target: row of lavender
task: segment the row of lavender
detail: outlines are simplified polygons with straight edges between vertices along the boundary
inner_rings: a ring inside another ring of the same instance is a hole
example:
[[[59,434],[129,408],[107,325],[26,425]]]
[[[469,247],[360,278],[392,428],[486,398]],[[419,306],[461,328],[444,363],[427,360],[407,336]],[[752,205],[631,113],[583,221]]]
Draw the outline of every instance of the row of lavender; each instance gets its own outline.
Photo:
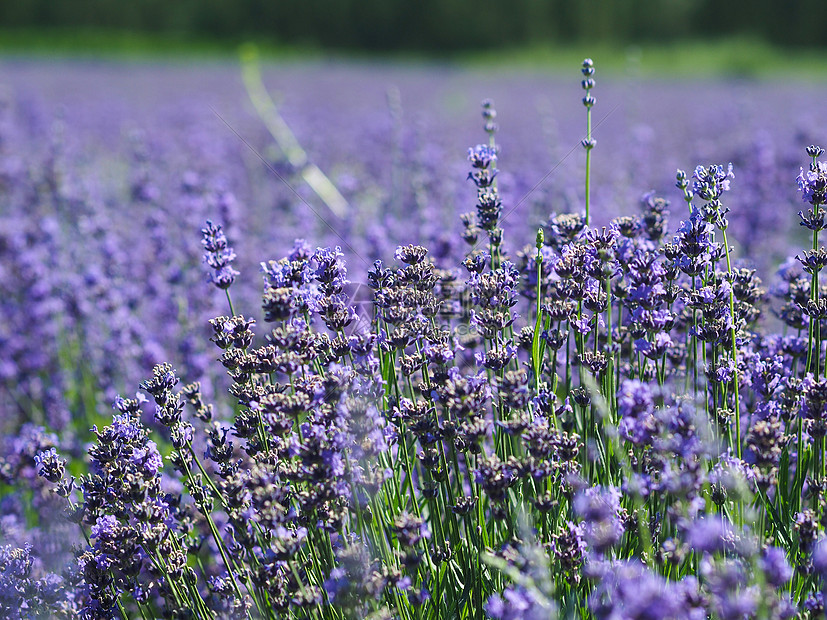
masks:
[[[3,111],[2,227],[3,411],[0,608],[5,614],[101,617],[472,617],[483,609],[492,617],[778,617],[823,613],[825,454],[827,391],[821,324],[827,310],[818,274],[827,262],[817,237],[824,225],[825,168],[817,146],[780,156],[769,138],[714,146],[737,167],[712,165],[671,178],[670,201],[651,193],[624,216],[623,187],[633,181],[659,183],[634,152],[634,165],[601,175],[596,136],[604,119],[595,107],[593,65],[584,63],[584,135],[585,173],[554,175],[552,190],[537,184],[570,158],[564,142],[540,162],[534,153],[506,175],[493,104],[482,107],[489,142],[469,150],[464,195],[443,178],[455,165],[423,126],[409,132],[398,92],[389,93],[385,132],[350,119],[367,139],[350,145],[366,155],[331,175],[350,205],[342,218],[329,213],[304,187],[302,173],[239,135],[175,134],[130,134],[128,157],[119,163],[54,122],[36,149],[29,144],[37,123],[12,99]],[[785,262],[768,294],[746,259],[766,271],[774,255],[794,254],[795,177],[800,166],[801,223],[812,232],[812,250]],[[315,242],[296,242],[287,258],[255,264],[299,232]],[[225,294],[207,286],[196,231],[201,228],[210,281]],[[451,205],[471,204],[468,185],[476,188],[477,211],[459,214]],[[576,214],[535,216],[556,206]],[[315,213],[322,220],[316,232],[305,223]],[[264,295],[252,273],[264,275]]]

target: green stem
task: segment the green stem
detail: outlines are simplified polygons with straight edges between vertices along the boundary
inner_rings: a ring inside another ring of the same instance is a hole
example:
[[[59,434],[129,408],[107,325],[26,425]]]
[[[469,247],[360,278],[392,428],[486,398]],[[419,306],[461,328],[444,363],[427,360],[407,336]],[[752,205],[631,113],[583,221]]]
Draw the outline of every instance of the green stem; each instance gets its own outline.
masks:
[[[814,376],[817,381],[820,374],[820,328],[821,318],[818,314],[813,327],[814,350],[813,354],[814,370]],[[816,304],[819,302],[819,285],[818,270],[814,268],[813,272],[811,286],[811,297]],[[818,230],[813,230],[813,251],[817,251],[818,245]],[[818,216],[819,207],[817,204],[815,208]],[[812,324],[812,316],[810,321]]]
[[[614,413],[616,409],[615,404],[615,386],[613,385],[614,373],[613,331],[612,316],[611,276],[607,276],[605,282],[607,300],[606,311],[607,333],[607,345],[606,350],[608,354],[608,364],[605,375],[607,384],[605,394],[610,415]]]
[[[542,324],[542,311],[541,307],[542,295],[542,275],[543,257],[542,253],[543,237],[543,229],[539,228],[537,236],[537,255],[536,260],[537,264],[536,311],[536,319],[534,332],[532,342],[532,361],[534,370],[535,386],[536,393],[540,392],[540,379],[542,355],[540,345],[540,336]]]
[[[739,376],[737,350],[736,327],[736,320],[734,304],[734,291],[731,285],[729,297],[729,302],[732,325],[731,328],[731,351],[734,367],[733,388],[734,386],[735,430],[735,439],[738,459],[742,457],[740,418]],[[730,249],[728,244],[726,230],[722,230],[723,237],[723,241],[725,248],[727,268],[727,272],[731,277],[732,271],[731,264]]]
[[[592,110],[590,105],[587,109],[587,134],[586,138],[587,142],[586,151],[585,191],[585,221],[587,227],[590,223],[590,165],[592,146]]]

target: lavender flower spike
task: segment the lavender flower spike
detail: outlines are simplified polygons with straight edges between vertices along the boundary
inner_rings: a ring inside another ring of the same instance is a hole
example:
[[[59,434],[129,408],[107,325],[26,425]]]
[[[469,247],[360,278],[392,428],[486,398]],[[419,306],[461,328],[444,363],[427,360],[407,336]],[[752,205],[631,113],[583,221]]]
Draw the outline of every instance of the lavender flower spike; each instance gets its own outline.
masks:
[[[209,281],[214,284],[220,289],[225,290],[231,286],[239,272],[232,268],[231,263],[236,259],[236,254],[233,249],[229,247],[227,239],[220,224],[215,224],[207,219],[206,226],[202,231],[203,236],[202,243],[205,249],[204,261],[213,269],[213,273],[209,275]]]

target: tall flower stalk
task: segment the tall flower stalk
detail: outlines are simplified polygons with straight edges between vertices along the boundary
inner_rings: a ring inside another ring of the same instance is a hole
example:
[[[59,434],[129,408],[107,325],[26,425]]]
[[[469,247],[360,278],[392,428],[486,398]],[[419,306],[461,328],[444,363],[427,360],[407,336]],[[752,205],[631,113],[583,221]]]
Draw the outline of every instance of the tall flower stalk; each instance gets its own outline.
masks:
[[[812,206],[806,215],[800,211],[801,225],[812,231],[812,249],[796,257],[805,271],[810,274],[810,299],[802,310],[808,318],[808,345],[805,383],[807,387],[805,398],[807,417],[810,423],[809,433],[814,439],[812,450],[812,476],[822,482],[825,478],[825,462],[827,458],[825,451],[825,434],[822,430],[821,415],[816,412],[820,407],[818,396],[824,386],[818,381],[821,374],[821,323],[827,314],[827,300],[821,298],[819,275],[827,263],[827,253],[823,247],[819,249],[818,240],[819,232],[824,229],[825,212],[823,207],[827,201],[827,163],[819,160],[824,151],[821,147],[813,145],[806,148],[807,155],[812,158],[807,171],[802,168],[797,180],[802,199]],[[803,481],[804,471],[799,462],[797,474]],[[799,443],[802,436],[803,419],[799,419]]]
[[[213,270],[209,275],[209,281],[218,288],[224,291],[228,302],[231,315],[235,315],[233,304],[229,289],[239,272],[233,268],[232,264],[236,258],[236,253],[229,245],[221,224],[215,224],[207,219],[206,226],[202,231],[202,244],[205,250],[204,261]]]
[[[590,93],[595,85],[594,75],[595,71],[593,60],[588,58],[583,61],[581,71],[584,77],[580,84],[585,92],[582,102],[586,109],[587,126],[586,129],[586,136],[581,143],[585,150],[586,154],[585,189],[585,222],[588,227],[590,223],[591,165],[591,151],[596,145],[596,141],[592,136],[592,109],[596,101],[595,97]]]
[[[719,229],[722,234],[726,261],[728,282],[729,328],[729,346],[731,358],[735,433],[733,440],[737,457],[742,457],[741,432],[740,399],[739,391],[740,375],[738,364],[738,345],[737,341],[738,319],[735,309],[735,299],[732,264],[727,236],[729,224],[726,214],[728,210],[721,202],[722,194],[730,189],[730,179],[734,177],[732,163],[725,167],[721,165],[697,166],[693,174],[693,193],[706,203],[700,208],[701,218]]]
[[[799,258],[807,272],[811,274],[810,302],[804,312],[809,316],[807,372],[812,372],[817,380],[820,375],[821,321],[826,314],[820,310],[819,297],[819,273],[824,264],[819,258],[818,235],[825,225],[824,221],[825,217],[823,206],[827,201],[827,163],[818,160],[825,150],[818,146],[811,145],[805,150],[812,160],[806,172],[802,168],[797,180],[803,199],[812,206],[806,215],[800,211],[801,225],[812,231],[812,248],[810,253],[806,253],[803,259]]]

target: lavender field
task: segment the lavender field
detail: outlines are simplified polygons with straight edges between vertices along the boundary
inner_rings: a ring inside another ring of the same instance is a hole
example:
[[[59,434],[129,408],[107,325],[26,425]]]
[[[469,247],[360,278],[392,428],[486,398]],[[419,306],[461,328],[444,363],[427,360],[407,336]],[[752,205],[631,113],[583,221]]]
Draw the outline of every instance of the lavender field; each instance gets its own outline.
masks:
[[[827,194],[825,85],[813,82],[647,79],[634,74],[603,75],[597,58],[565,74],[427,65],[298,62],[261,67],[262,90],[253,64],[114,62],[0,60],[0,618],[732,618],[823,618],[827,565],[827,366],[823,231]]]

